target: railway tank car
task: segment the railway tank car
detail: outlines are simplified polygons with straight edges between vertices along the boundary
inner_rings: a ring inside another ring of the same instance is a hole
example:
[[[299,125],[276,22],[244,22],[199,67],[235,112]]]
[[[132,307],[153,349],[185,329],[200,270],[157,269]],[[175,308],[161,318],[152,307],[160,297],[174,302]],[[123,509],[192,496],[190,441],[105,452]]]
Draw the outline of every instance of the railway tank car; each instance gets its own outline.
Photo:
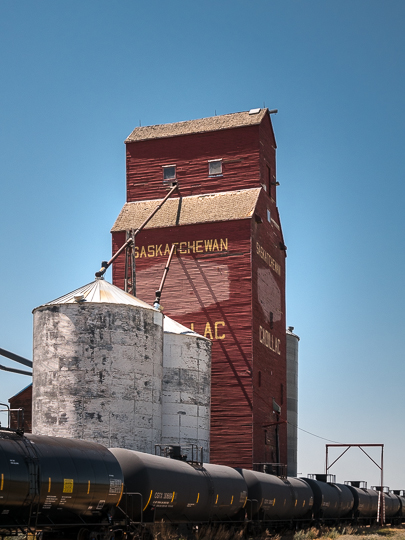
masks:
[[[367,518],[369,523],[377,520],[379,491],[363,488],[355,482],[345,485],[325,481],[324,475],[306,479],[279,477],[261,472],[203,463],[196,460],[185,462],[180,447],[171,447],[170,455],[173,459],[120,448],[108,449],[94,442],[24,434],[0,428],[0,537],[18,531],[40,531],[53,537],[60,533],[66,538],[81,540],[110,540],[125,532],[131,537],[161,521],[187,526],[188,532],[198,525],[224,523],[254,531],[291,526],[297,527],[319,523],[330,524],[353,522],[359,518]],[[388,493],[384,494],[386,520],[390,523],[404,522],[405,500],[402,493]]]
[[[317,474],[310,478],[302,479],[308,484],[312,490],[314,497],[313,513],[316,520],[321,520],[325,521],[351,517],[354,506],[354,498],[352,492],[346,485],[333,482],[327,482],[328,475],[322,474]]]
[[[125,491],[121,507],[133,521],[157,521],[164,520],[177,523],[186,522],[203,523],[213,521],[227,521],[236,519],[245,505],[248,497],[246,484],[242,476],[234,469],[219,465],[194,463],[117,448],[110,449],[120,465],[125,479]]]
[[[19,529],[50,529],[62,525],[68,527],[86,524],[108,524],[121,497],[124,479],[118,463],[106,448],[96,443],[45,436],[30,435],[24,436],[16,432],[0,430],[0,536],[5,531]]]
[[[368,524],[375,520],[378,513],[378,502],[379,498],[377,490],[368,489],[366,483],[361,481],[351,481],[346,483],[352,494],[354,499],[354,511],[353,515],[355,519],[361,523]]]
[[[313,497],[313,493],[309,485],[301,479],[289,477],[287,478],[280,478],[276,476],[262,472],[240,469],[239,471],[246,483],[248,492],[248,497],[249,513],[251,518],[256,520],[290,522],[296,520],[311,520],[312,515]]]

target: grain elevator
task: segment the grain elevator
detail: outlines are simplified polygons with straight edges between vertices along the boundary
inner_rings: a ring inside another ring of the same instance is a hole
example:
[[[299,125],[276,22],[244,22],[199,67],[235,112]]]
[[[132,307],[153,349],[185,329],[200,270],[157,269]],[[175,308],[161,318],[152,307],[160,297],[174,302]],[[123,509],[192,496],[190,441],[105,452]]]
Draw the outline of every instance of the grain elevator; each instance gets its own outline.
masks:
[[[210,461],[237,467],[259,467],[264,463],[287,463],[286,338],[285,309],[285,262],[286,252],[276,200],[276,144],[269,109],[253,109],[245,112],[162,125],[138,127],[126,139],[127,200],[112,228],[113,254],[123,245],[130,234],[140,228],[149,214],[160,205],[174,184],[177,190],[139,233],[133,246],[136,263],[136,293],[146,302],[153,303],[156,290],[170,252],[175,249],[163,296],[164,313],[212,341]],[[119,255],[113,265],[113,283],[121,288],[125,287],[125,256]]]

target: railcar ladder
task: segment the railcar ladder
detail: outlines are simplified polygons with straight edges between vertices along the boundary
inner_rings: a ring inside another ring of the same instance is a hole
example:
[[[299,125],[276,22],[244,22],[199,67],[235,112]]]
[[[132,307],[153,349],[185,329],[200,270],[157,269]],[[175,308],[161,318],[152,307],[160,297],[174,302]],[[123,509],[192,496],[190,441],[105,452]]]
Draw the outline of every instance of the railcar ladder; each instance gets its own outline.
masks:
[[[27,497],[30,501],[30,508],[28,520],[26,525],[30,532],[36,532],[38,521],[40,497],[40,474],[39,461],[34,448],[31,443],[26,437],[22,436],[20,441],[24,446],[26,451],[25,454],[25,460],[27,464],[29,473],[29,493]]]

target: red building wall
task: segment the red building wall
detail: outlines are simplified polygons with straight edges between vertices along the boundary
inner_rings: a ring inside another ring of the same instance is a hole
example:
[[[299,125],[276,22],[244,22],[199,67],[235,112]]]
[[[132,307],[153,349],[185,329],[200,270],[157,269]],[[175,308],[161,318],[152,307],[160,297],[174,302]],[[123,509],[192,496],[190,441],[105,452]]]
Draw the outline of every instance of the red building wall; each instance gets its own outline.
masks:
[[[127,164],[127,202],[159,198],[163,198],[167,192],[167,188],[163,184],[162,180],[163,176],[162,165],[177,164],[177,177],[179,184],[179,194],[183,196],[256,187],[261,174],[259,157],[261,149],[259,140],[260,132],[259,125],[246,127],[214,132],[187,135],[142,141],[126,144]],[[223,175],[219,177],[208,177],[208,160],[223,159]]]
[[[254,463],[278,462],[286,463],[287,441],[287,430],[286,423],[287,413],[286,390],[286,356],[285,281],[285,253],[278,213],[268,197],[262,193],[256,208],[257,214],[262,217],[262,224],[252,220],[252,325],[253,346],[254,430],[253,436]],[[282,410],[279,420],[273,410],[273,397]],[[281,422],[278,427],[280,452],[277,457],[276,426],[277,419]],[[267,212],[271,208],[269,219]]]
[[[222,223],[220,227],[216,223],[161,229],[147,229],[137,236],[138,254],[145,253],[136,259],[137,279],[137,296],[152,305],[168,256],[146,256],[149,246],[162,246],[162,254],[167,245],[178,242],[179,248],[171,264],[161,301],[164,308],[164,313],[213,341],[212,355],[211,462],[251,468],[253,454],[252,439],[252,408],[253,398],[251,374],[252,369],[251,256],[250,220]],[[113,282],[123,288],[124,268],[124,258],[120,256],[114,264]],[[123,243],[124,233],[113,235],[113,252]],[[159,251],[154,247],[153,253]]]
[[[10,409],[24,409],[24,431],[31,434],[32,428],[32,383],[16,395],[12,397],[8,400],[10,405]],[[15,429],[19,428],[18,424],[21,419],[18,412],[11,412],[10,417],[10,428]]]
[[[287,463],[286,397],[285,288],[285,249],[276,202],[276,145],[269,114],[259,124],[223,130],[127,143],[127,202],[164,198],[168,188],[163,185],[162,165],[176,164],[179,189],[172,197],[177,197],[262,187],[254,215],[234,221],[206,223],[173,227],[146,229],[136,236],[137,253],[136,264],[137,285],[136,296],[150,304],[154,301],[172,243],[178,242],[178,249],[172,262],[161,301],[165,314],[213,340],[212,359],[211,461],[237,467],[252,468],[254,463],[277,461],[276,416],[273,412],[273,399],[282,407],[278,426],[279,440],[279,458],[282,463]],[[113,283],[124,288],[124,256],[113,264]],[[223,175],[216,177],[208,177],[208,160],[223,159]],[[125,242],[125,232],[113,232],[113,253]]]

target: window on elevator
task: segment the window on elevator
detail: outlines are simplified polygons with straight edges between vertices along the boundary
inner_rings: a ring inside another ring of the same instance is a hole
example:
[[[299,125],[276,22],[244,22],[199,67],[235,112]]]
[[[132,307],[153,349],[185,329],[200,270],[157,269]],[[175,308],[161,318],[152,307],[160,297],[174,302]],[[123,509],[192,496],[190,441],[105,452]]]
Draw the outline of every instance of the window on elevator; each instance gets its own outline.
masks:
[[[176,180],[176,165],[165,165],[167,166],[163,166],[163,182],[170,182]]]
[[[209,160],[208,163],[209,172],[209,176],[221,176],[222,174],[222,159],[216,160]]]

